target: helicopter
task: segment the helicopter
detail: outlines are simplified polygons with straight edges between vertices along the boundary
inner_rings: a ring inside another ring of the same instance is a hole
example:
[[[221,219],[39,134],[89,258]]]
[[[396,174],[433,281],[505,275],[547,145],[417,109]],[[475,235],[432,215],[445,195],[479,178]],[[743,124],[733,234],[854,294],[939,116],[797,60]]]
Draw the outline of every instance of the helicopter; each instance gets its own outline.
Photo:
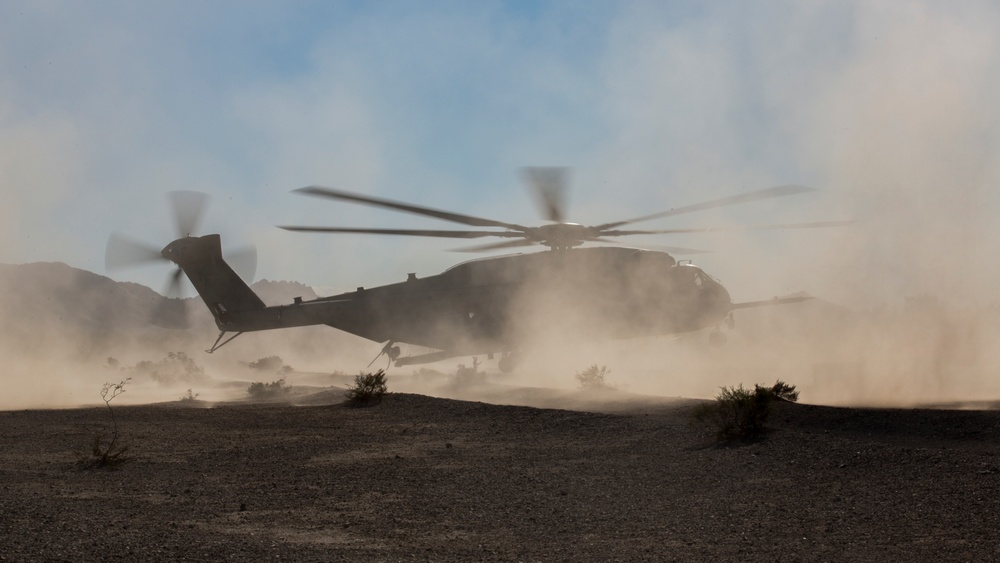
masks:
[[[381,351],[396,367],[441,361],[452,357],[500,354],[498,368],[505,373],[515,368],[518,351],[539,335],[569,334],[587,341],[689,333],[709,329],[712,344],[724,343],[721,325],[733,326],[733,311],[743,308],[792,303],[810,298],[798,296],[735,304],[720,281],[685,259],[680,262],[671,255],[703,252],[696,249],[674,247],[652,250],[619,246],[595,246],[623,236],[738,230],[794,229],[844,226],[850,220],[715,228],[621,229],[634,223],[801,193],[815,189],[797,185],[781,185],[632,218],[590,226],[565,221],[566,168],[524,168],[524,177],[533,188],[548,224],[527,226],[318,186],[294,190],[303,195],[382,208],[439,219],[476,228],[461,230],[280,226],[289,231],[312,233],[365,234],[471,239],[493,237],[507,240],[458,249],[470,253],[541,245],[548,250],[480,258],[458,264],[437,275],[420,277],[411,272],[404,281],[308,300],[297,298],[290,305],[266,306],[243,279],[252,279],[257,257],[252,250],[224,258],[220,234],[192,236],[207,197],[197,192],[170,192],[179,238],[160,249],[113,233],[105,250],[107,269],[162,259],[176,264],[167,293],[175,293],[184,273],[212,314],[220,333],[208,353],[214,352],[245,332],[324,324],[381,344]],[[418,354],[402,355],[400,343],[431,350]],[[244,263],[242,278],[230,264]]]

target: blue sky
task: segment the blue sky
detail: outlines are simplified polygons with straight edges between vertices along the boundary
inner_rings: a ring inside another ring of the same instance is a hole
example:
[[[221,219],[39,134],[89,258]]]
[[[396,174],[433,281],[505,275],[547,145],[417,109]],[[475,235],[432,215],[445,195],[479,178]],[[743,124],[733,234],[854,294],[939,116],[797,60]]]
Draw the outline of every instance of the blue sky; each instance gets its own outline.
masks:
[[[17,2],[0,3],[0,229],[0,262],[62,261],[103,274],[104,244],[114,230],[163,246],[174,237],[163,193],[177,188],[205,191],[213,196],[201,232],[221,232],[225,244],[256,243],[259,253],[258,277],[296,280],[334,290],[399,281],[410,271],[429,276],[469,256],[445,252],[462,241],[294,234],[276,230],[275,224],[448,228],[441,222],[289,194],[294,189],[314,183],[519,223],[542,222],[516,172],[523,165],[572,166],[571,221],[599,223],[778,184],[797,183],[823,188],[823,193],[709,213],[651,227],[856,218],[860,224],[848,230],[666,238],[632,241],[714,249],[696,261],[725,282],[737,299],[756,299],[803,289],[839,301],[884,302],[913,294],[972,295],[990,300],[1000,272],[993,263],[1000,237],[995,221],[1000,173],[1000,8],[991,2],[711,2]],[[169,268],[148,267],[110,274],[159,288]]]

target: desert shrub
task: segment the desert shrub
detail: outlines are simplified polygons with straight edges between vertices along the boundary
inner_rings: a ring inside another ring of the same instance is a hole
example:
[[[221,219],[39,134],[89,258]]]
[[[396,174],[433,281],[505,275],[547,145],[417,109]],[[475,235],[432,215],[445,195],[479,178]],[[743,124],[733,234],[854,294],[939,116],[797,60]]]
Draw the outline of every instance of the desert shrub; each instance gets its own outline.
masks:
[[[249,385],[247,389],[247,393],[252,400],[272,400],[277,398],[290,392],[291,387],[287,385],[284,378],[268,383],[258,382],[254,382]]]
[[[478,369],[481,363],[478,357],[473,357],[471,367],[464,364],[457,364],[455,372],[450,382],[453,387],[460,388],[465,386],[474,385],[481,382],[483,378],[482,374]]]
[[[283,360],[278,355],[261,358],[247,364],[249,368],[254,370],[271,373],[290,373],[294,369],[290,366],[285,364]]]
[[[734,387],[722,387],[714,403],[699,405],[693,413],[694,421],[715,430],[717,439],[721,441],[746,440],[759,436],[764,432],[766,423],[771,411],[771,402],[775,400],[797,401],[798,393],[795,388],[779,380],[773,387],[755,386],[753,390],[746,389],[741,385]]]
[[[353,386],[349,388],[346,394],[348,403],[354,405],[361,405],[379,401],[387,391],[387,382],[384,370],[380,369],[372,373],[366,373],[362,372],[355,376],[355,382]]]
[[[427,382],[442,379],[448,376],[444,372],[425,367],[422,367],[413,372],[413,379],[416,381]]]
[[[576,374],[576,378],[581,389],[585,391],[606,390],[614,389],[616,387],[608,381],[607,377],[611,371],[605,366],[600,366],[594,364],[583,371]]]
[[[796,403],[799,397],[799,393],[794,385],[789,385],[779,379],[772,388],[765,388],[765,390],[771,394],[772,398]],[[754,387],[758,388],[761,386],[757,385]]]
[[[128,370],[134,375],[147,376],[161,384],[168,385],[180,382],[192,383],[197,382],[202,382],[206,379],[204,369],[183,352],[169,352],[166,357],[157,362],[147,361],[141,361]]]
[[[110,402],[125,391],[125,386],[132,378],[128,378],[117,383],[108,382],[103,385],[100,394],[109,411],[112,422],[112,429],[109,437],[106,430],[102,430],[95,433],[90,447],[89,454],[77,453],[78,460],[84,468],[101,467],[112,468],[126,461],[129,448],[127,444],[119,443],[120,434],[114,411]]]

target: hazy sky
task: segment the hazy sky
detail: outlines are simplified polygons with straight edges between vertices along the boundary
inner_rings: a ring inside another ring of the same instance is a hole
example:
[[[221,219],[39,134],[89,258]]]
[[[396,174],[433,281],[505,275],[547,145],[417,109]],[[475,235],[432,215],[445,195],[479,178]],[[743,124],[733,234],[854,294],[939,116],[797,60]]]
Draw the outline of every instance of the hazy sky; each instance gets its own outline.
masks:
[[[254,242],[259,250],[258,277],[294,280],[338,290],[403,280],[407,272],[434,274],[469,256],[444,252],[464,241],[297,234],[276,230],[274,224],[450,228],[448,223],[289,194],[296,187],[319,184],[524,224],[542,222],[515,169],[526,164],[573,167],[570,221],[600,223],[773,185],[795,183],[822,188],[824,192],[643,225],[657,227],[856,218],[860,222],[847,230],[650,238],[630,242],[711,248],[716,253],[694,258],[743,301],[803,290],[843,302],[883,302],[922,293],[992,299],[999,280],[1000,200],[1000,6],[995,2],[582,2],[57,2],[4,0],[0,8],[0,262],[60,261],[103,274],[104,244],[114,230],[163,246],[175,237],[163,193],[178,189],[204,190],[213,196],[200,233],[221,232],[224,245]],[[153,266],[110,275],[160,288],[169,268]]]

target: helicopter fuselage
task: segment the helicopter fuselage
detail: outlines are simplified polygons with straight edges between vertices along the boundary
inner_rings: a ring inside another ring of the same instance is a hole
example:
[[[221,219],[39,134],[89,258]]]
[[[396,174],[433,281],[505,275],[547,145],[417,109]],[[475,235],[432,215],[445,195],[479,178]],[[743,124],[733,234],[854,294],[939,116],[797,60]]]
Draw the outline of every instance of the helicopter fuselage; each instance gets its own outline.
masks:
[[[718,326],[733,308],[727,289],[695,265],[679,264],[668,253],[615,247],[594,247],[502,256],[463,262],[437,275],[421,278],[411,274],[406,281],[280,306],[237,311],[218,303],[205,302],[216,315],[218,327],[226,333],[323,324],[375,341],[411,344],[441,350],[451,356],[511,351],[538,337],[565,335],[586,340],[682,333]],[[200,283],[185,267],[196,287]],[[204,296],[214,292],[198,290]]]
[[[548,251],[486,258],[458,264],[442,273],[422,278],[410,273],[406,281],[278,306],[266,306],[223,258],[219,235],[191,236],[206,196],[192,192],[173,192],[172,201],[180,237],[157,253],[154,248],[112,235],[106,251],[106,263],[111,266],[165,259],[179,265],[212,313],[221,332],[210,353],[244,332],[313,325],[327,325],[385,345],[382,350],[399,365],[431,361],[457,355],[512,352],[540,340],[596,340],[683,333],[719,327],[735,309],[798,302],[809,298],[802,296],[735,304],[719,282],[694,265],[677,262],[669,253],[620,247],[580,247],[585,244],[607,243],[625,236],[730,230],[755,230],[844,226],[850,220],[718,228],[632,229],[632,224],[693,212],[813,191],[803,186],[785,184],[621,220],[588,226],[564,221],[565,168],[525,168],[526,177],[534,187],[548,224],[528,226],[318,186],[295,190],[302,194],[408,213],[464,225],[462,229],[417,229],[290,225],[280,228],[300,232],[504,240],[458,249],[475,252],[539,245],[549,247]],[[437,350],[401,359],[396,343],[410,344]],[[696,253],[697,249],[673,248],[674,254]],[[180,271],[171,277],[171,288],[180,281]],[[709,338],[719,343],[721,331]],[[223,342],[226,333],[236,334]]]

